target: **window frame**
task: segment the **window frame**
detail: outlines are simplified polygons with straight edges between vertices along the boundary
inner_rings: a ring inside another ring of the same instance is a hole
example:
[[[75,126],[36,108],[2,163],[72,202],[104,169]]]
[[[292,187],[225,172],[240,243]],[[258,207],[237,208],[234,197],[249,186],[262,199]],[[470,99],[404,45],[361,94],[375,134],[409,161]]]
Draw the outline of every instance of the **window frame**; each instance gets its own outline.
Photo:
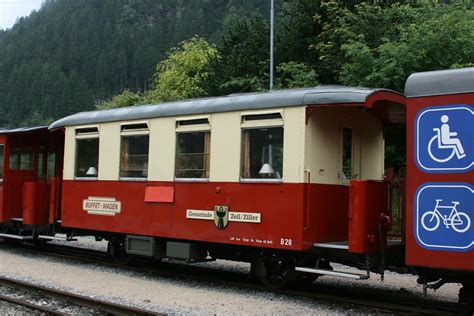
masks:
[[[177,118],[175,122],[175,138],[176,136],[175,145],[174,173],[174,180],[177,182],[210,182],[211,164],[211,142],[212,132],[210,116],[206,115],[207,116],[197,116],[182,118]],[[197,133],[196,132],[209,133],[209,151],[208,155],[209,165],[209,176],[204,178],[197,178],[191,177],[189,178],[177,177],[178,157],[178,135],[180,134]],[[192,124],[180,125],[180,122],[187,122],[195,120],[207,120],[208,123]]]
[[[284,115],[283,110],[268,110],[266,111],[249,111],[241,113],[241,122],[240,145],[240,154],[239,177],[239,181],[242,183],[267,183],[280,184],[284,182],[284,175],[283,171],[284,167],[284,158],[282,161],[282,170],[283,176],[280,178],[246,178],[242,177],[243,159],[243,154],[242,150],[243,142],[243,134],[245,130],[256,129],[272,128],[276,128],[281,127],[283,132],[282,144],[283,148],[282,152],[284,157],[284,144],[285,126]],[[276,118],[265,119],[267,118],[258,119],[246,120],[246,116],[256,116],[260,115],[264,116],[274,114],[278,114],[282,117],[280,119]]]
[[[136,122],[132,122],[122,123],[120,126],[121,131],[120,132],[120,145],[119,156],[120,154],[119,161],[119,181],[148,181],[149,170],[150,162],[149,164],[150,150],[150,121],[138,121]],[[122,141],[124,137],[132,137],[135,136],[148,136],[148,143],[147,166],[147,177],[120,177],[121,172],[122,162],[122,145],[123,147]],[[142,125],[144,124],[148,127],[147,128],[125,129],[124,131],[124,127],[136,125]]]
[[[4,178],[4,174],[5,158],[5,144],[1,143],[3,144],[0,144],[0,151],[2,158],[0,166],[0,183],[2,183]]]
[[[100,167],[99,169],[100,147],[100,127],[97,125],[90,125],[86,126],[79,126],[74,128],[75,137],[74,140],[74,180],[83,181],[97,181],[99,177]],[[77,165],[78,161],[77,140],[87,140],[89,139],[96,139],[98,140],[97,167],[97,176],[91,177],[81,177],[77,176]],[[94,132],[87,132],[81,133],[81,130],[94,129],[94,128],[98,131]]]
[[[36,161],[35,148],[33,147],[9,147],[9,152],[8,157],[9,155],[8,169],[10,172],[17,173],[34,173],[35,171],[35,165]],[[21,166],[21,156],[25,153],[29,153],[32,159],[31,161],[30,159],[30,166],[31,168],[26,169],[22,169]],[[12,159],[11,160],[13,152],[17,155],[18,159],[16,167],[11,167]]]
[[[355,167],[355,142],[354,131],[355,129],[353,124],[344,123],[340,124],[339,131],[340,134],[339,139],[339,152],[340,150],[339,157],[338,168],[340,168],[339,174],[339,178],[340,184],[347,186],[350,185],[351,180],[355,180],[360,179],[359,174],[354,173]],[[351,133],[350,151],[351,159],[351,163],[350,176],[345,178],[344,167],[344,130],[349,129]]]

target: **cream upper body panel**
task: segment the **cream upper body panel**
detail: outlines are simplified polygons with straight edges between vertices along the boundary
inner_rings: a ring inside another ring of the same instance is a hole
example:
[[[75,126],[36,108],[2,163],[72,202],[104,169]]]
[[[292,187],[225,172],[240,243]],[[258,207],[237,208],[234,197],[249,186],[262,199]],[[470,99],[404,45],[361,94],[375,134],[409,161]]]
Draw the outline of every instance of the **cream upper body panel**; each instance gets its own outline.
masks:
[[[76,145],[75,132],[76,128],[71,126],[72,127],[66,127],[65,132],[65,146],[64,153],[63,180],[70,180],[74,179],[75,159],[75,149]]]
[[[361,179],[375,180],[379,180],[383,179],[384,173],[384,157],[385,143],[383,135],[383,126],[381,122],[368,112],[362,111],[361,143],[360,172]]]
[[[159,119],[150,119],[150,139],[149,143],[150,147],[149,149],[148,180],[157,181],[174,181],[175,163],[175,154],[176,134],[175,130],[176,122],[174,118],[159,118]]]
[[[343,172],[343,129],[351,129],[351,179],[382,180],[384,170],[384,151],[383,128],[381,122],[363,109],[356,107],[319,107],[313,111],[306,126],[305,157],[305,167],[311,174],[311,182],[325,184],[348,184],[349,180],[345,176]]]
[[[210,158],[210,177],[205,181],[218,182],[240,182],[242,129],[252,127],[243,123],[242,117],[245,112],[237,111],[231,112],[217,113],[206,115],[209,121],[211,137]],[[193,127],[185,127],[182,131],[178,126],[177,121],[196,118],[193,116],[181,116],[179,117],[168,117],[154,118],[147,120],[149,131],[148,181],[175,181],[176,145],[176,133],[193,131]],[[252,114],[282,113],[284,133],[283,145],[283,174],[282,183],[296,183],[304,181],[304,168],[305,106],[272,110],[253,110]],[[119,181],[121,134],[121,125],[126,124],[140,123],[144,120],[139,121],[115,122],[97,124],[99,132],[99,159],[97,180]],[[75,179],[76,139],[76,130],[84,126],[66,126],[64,180],[71,180]],[[255,127],[265,127],[265,123],[256,122]],[[275,126],[275,122],[270,122],[268,127]],[[186,181],[186,179],[180,179],[177,181]],[[210,130],[207,126],[204,130]],[[201,130],[198,126],[196,131]]]
[[[304,176],[305,144],[305,126],[306,108],[303,107],[293,108],[286,108],[284,112],[284,118],[285,122],[284,131],[284,144],[283,167],[284,182],[300,183],[305,181]]]
[[[100,180],[111,180],[118,179],[119,175],[120,153],[121,125],[114,123],[106,123],[101,125],[99,131],[100,135],[99,142],[99,152],[103,153],[105,154],[99,155],[99,159],[98,168],[99,172],[98,174]]]
[[[223,113],[213,114],[211,124],[211,143],[210,150],[211,154],[210,163],[210,181],[219,182],[238,182],[240,175],[240,168],[241,134],[241,112],[231,112],[229,113]]]

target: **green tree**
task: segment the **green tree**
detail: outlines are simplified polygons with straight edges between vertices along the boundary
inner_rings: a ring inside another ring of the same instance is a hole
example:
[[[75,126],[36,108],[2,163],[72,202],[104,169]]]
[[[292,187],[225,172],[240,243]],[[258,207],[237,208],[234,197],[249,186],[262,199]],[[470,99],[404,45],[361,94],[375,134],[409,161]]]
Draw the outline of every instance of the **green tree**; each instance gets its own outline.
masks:
[[[198,36],[194,36],[189,40],[182,42],[178,48],[173,48],[168,55],[168,58],[159,63],[156,68],[154,86],[147,94],[146,100],[151,102],[177,100],[198,97],[208,94],[203,87],[203,81],[207,78],[209,74],[206,69],[210,58],[219,58],[218,51],[214,46],[209,44],[206,40]]]
[[[348,85],[382,87],[403,91],[403,86],[406,79],[411,72],[457,67],[470,65],[474,59],[474,22],[472,5],[465,1],[453,1],[449,4],[432,1],[423,1],[407,4],[376,2],[372,4],[364,3],[356,6],[351,10],[343,7],[333,0],[323,3],[321,12],[330,17],[323,25],[323,31],[317,36],[316,41],[311,47],[324,63],[321,70],[324,74],[322,77],[331,79],[332,83],[340,83]]]
[[[293,62],[289,62],[280,64],[277,68],[277,75],[276,88],[289,88],[308,87],[315,86],[319,84],[317,77],[316,72],[307,65],[308,64]]]
[[[42,114],[37,111],[34,111],[29,117],[22,122],[22,125],[29,126],[47,126],[51,124],[54,120],[51,118],[44,117]]]
[[[102,110],[111,108],[124,107],[135,105],[143,101],[143,98],[138,94],[132,92],[128,90],[124,90],[121,94],[115,96],[109,101],[103,102],[96,105],[97,110]]]
[[[394,32],[398,33],[395,39],[383,38],[373,46],[364,37],[357,37],[342,45],[341,49],[346,61],[341,68],[340,78],[343,83],[355,85],[385,87],[403,91],[406,78],[413,72],[454,68],[474,65],[474,10],[468,6],[460,4],[449,5],[439,4],[435,5],[427,5],[413,9],[415,18],[414,23],[400,24]],[[399,10],[400,6],[385,10]]]
[[[210,59],[209,68],[209,76],[206,82],[206,90],[212,95],[221,95],[240,92],[262,91],[267,89],[268,85],[269,61],[269,33],[268,22],[260,15],[254,15],[248,19],[236,17],[229,20],[222,38],[217,47],[221,56],[215,56]]]

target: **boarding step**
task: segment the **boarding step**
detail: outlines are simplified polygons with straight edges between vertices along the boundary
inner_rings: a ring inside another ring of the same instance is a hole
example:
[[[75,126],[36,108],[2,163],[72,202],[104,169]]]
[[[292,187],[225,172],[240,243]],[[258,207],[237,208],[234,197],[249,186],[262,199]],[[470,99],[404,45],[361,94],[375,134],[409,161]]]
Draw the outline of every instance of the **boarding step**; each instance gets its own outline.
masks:
[[[23,218],[11,218],[9,219],[13,222],[23,222]]]
[[[295,270],[299,272],[312,273],[312,274],[327,275],[358,280],[362,280],[370,278],[369,274],[360,274],[352,273],[322,269],[315,268],[299,267],[295,267]]]
[[[39,235],[38,238],[40,239],[49,240],[66,241],[78,241],[76,240],[78,239],[74,238],[67,237],[57,236]]]
[[[33,240],[33,236],[26,236],[14,235],[10,234],[0,233],[0,237],[15,239],[20,240]]]
[[[348,241],[334,241],[332,242],[315,243],[314,242],[313,247],[320,248],[339,249],[344,250],[348,250],[349,248],[349,246]]]

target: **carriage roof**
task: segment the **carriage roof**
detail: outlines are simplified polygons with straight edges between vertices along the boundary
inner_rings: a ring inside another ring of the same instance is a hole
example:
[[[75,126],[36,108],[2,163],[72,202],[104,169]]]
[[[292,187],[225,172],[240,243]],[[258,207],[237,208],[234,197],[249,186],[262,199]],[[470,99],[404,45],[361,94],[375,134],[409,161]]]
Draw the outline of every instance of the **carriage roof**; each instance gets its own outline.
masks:
[[[12,129],[2,128],[0,128],[0,134],[15,134],[22,133],[35,132],[41,130],[47,130],[48,126],[35,126],[31,127],[24,127]]]
[[[455,94],[474,92],[474,67],[469,68],[455,69],[435,71],[423,72],[412,74],[407,80],[405,87],[405,95],[409,98],[416,97],[440,95]]]
[[[337,86],[319,86],[312,88],[277,90],[266,92],[256,93],[234,94],[226,96],[171,102],[156,104],[135,106],[98,111],[82,112],[60,119],[52,124],[49,128],[53,129],[66,126],[72,126],[119,121],[125,121],[152,118],[189,115],[260,109],[265,109],[309,105],[356,104],[360,103],[364,104],[369,96],[379,91],[396,92],[384,89],[374,89]]]

